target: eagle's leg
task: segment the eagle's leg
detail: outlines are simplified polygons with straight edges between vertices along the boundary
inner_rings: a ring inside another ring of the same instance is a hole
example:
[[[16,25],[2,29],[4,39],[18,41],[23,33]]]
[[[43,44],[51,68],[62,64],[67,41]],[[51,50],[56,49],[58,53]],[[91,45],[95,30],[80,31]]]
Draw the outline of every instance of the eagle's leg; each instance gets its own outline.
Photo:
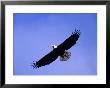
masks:
[[[61,55],[60,56],[60,61],[66,61],[70,58],[71,54],[71,53],[67,51],[63,51],[65,52]]]

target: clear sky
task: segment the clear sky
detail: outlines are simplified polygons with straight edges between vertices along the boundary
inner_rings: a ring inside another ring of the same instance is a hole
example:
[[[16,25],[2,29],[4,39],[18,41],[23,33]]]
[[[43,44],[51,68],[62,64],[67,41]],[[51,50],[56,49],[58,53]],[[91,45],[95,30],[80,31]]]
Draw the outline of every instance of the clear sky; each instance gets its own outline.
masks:
[[[14,75],[96,75],[97,73],[97,14],[95,13],[40,13],[15,13],[14,16],[14,68],[13,66],[14,71]],[[72,34],[73,31],[74,33],[75,28],[79,29],[81,31],[81,35],[79,39],[76,44],[73,47],[68,50],[69,51],[71,52],[71,56],[69,60],[67,61],[60,61],[59,58],[55,61],[49,65],[47,65],[43,67],[36,69],[32,69],[34,68],[29,65],[31,65],[33,61],[37,61],[50,52],[52,49],[51,45],[54,44],[58,45],[60,44]]]

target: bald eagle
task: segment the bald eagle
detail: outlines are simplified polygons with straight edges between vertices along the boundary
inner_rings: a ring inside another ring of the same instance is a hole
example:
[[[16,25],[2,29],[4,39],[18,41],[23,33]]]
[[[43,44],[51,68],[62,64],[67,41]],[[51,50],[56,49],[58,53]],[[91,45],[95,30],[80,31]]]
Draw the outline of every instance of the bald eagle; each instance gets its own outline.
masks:
[[[38,61],[34,61],[32,64],[33,68],[38,68],[43,66],[48,65],[54,61],[58,58],[59,55],[60,57],[60,61],[66,61],[70,58],[71,54],[71,53],[66,50],[70,49],[74,44],[75,46],[76,42],[78,39],[80,35],[80,30],[76,30],[76,28],[74,32],[73,31],[70,37],[68,38],[62,43],[58,46],[54,45],[53,46],[52,44],[53,50],[43,57]]]

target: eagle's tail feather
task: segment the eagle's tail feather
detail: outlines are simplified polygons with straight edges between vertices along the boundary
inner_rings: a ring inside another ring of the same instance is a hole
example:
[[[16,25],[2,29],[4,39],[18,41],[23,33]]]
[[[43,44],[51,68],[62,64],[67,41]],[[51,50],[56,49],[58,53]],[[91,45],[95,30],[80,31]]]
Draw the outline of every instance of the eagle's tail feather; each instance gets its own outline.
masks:
[[[64,51],[64,54],[60,56],[60,61],[67,61],[70,57],[71,56],[71,52]]]

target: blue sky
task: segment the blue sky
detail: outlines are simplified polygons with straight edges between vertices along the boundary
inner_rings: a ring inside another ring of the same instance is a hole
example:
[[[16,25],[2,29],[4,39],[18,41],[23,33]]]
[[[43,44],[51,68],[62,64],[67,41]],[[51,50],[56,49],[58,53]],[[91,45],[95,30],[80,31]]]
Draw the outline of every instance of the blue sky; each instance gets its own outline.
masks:
[[[14,68],[13,66],[14,72],[13,70],[14,75],[96,75],[97,73],[97,14],[95,13],[40,13],[15,13],[14,16]],[[55,61],[49,65],[47,65],[43,67],[37,69],[33,69],[30,65],[31,65],[33,61],[37,61],[50,52],[52,49],[51,45],[54,44],[58,45],[60,44],[74,32],[75,28],[79,29],[81,31],[81,35],[75,46],[74,45],[71,49],[67,50],[70,51],[72,55],[68,61],[60,61],[59,58]]]

